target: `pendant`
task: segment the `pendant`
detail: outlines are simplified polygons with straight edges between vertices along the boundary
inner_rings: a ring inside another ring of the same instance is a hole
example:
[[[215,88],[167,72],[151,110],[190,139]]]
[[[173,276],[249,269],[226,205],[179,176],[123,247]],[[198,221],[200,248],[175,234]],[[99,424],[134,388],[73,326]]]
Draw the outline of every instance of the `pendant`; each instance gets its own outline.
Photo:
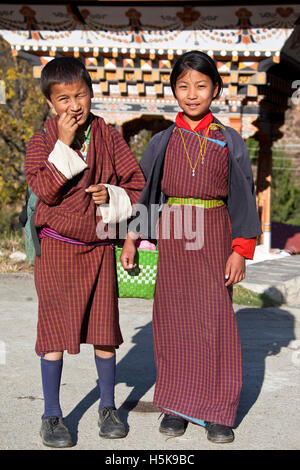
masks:
[[[192,175],[194,178],[195,174],[195,169],[192,169]]]

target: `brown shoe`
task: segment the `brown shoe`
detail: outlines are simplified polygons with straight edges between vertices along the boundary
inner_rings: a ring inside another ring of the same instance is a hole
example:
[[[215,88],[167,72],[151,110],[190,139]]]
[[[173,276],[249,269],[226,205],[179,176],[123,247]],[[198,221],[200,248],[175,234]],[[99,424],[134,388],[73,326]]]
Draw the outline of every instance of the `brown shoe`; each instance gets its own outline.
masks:
[[[215,443],[228,443],[233,442],[234,438],[234,434],[232,428],[228,426],[210,422],[206,422],[206,426],[207,436],[208,440]]]

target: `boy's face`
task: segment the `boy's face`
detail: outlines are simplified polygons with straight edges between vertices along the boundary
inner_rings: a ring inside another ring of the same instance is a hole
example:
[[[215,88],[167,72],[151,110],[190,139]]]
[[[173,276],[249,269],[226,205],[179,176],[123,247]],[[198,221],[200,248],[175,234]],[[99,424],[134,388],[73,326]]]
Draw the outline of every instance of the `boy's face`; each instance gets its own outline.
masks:
[[[91,107],[91,102],[92,94],[89,87],[84,80],[79,80],[69,84],[61,83],[52,85],[50,96],[50,100],[47,101],[50,107],[54,107],[54,108],[59,117],[64,113],[67,113],[75,118],[79,127],[84,127],[84,126],[88,119]]]

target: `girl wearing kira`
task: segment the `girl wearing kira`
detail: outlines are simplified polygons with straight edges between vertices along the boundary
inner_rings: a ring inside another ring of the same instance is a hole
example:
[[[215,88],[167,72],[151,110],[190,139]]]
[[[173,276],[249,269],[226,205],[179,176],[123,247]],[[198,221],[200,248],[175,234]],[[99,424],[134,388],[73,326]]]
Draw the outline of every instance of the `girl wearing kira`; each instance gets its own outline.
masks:
[[[158,238],[159,259],[153,311],[153,326],[154,346],[157,375],[153,403],[165,413],[158,430],[165,435],[178,436],[184,434],[188,421],[205,426],[209,440],[216,443],[232,442],[234,438],[233,430],[242,384],[242,362],[240,341],[232,303],[232,285],[245,278],[245,258],[253,259],[257,236],[262,232],[256,209],[253,178],[247,149],[242,139],[235,130],[220,123],[210,112],[211,102],[221,94],[222,81],[214,62],[208,55],[199,51],[191,51],[182,55],[173,68],[171,76],[172,91],[182,111],[177,114],[176,123],[152,138],[141,161],[141,166],[147,181],[139,201],[150,209],[155,208],[159,211]],[[169,239],[160,236],[165,217],[170,216],[170,206],[179,205],[184,209],[191,205],[194,223],[196,209],[202,208],[204,229],[203,246],[188,251],[185,237],[178,238],[171,223]],[[125,269],[130,269],[134,263],[136,233],[130,232],[124,244],[121,260]]]

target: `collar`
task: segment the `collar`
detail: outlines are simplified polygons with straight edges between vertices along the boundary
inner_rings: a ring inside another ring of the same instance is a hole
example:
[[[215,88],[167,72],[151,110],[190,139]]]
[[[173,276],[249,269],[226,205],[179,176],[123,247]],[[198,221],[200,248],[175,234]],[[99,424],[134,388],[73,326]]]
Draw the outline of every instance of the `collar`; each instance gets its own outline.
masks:
[[[189,124],[184,120],[183,116],[183,112],[179,112],[176,117],[176,126],[179,127],[183,128],[187,130],[196,132],[207,128],[210,123],[213,122],[213,116],[211,112],[207,112],[209,113],[198,123],[196,127],[192,130]]]

